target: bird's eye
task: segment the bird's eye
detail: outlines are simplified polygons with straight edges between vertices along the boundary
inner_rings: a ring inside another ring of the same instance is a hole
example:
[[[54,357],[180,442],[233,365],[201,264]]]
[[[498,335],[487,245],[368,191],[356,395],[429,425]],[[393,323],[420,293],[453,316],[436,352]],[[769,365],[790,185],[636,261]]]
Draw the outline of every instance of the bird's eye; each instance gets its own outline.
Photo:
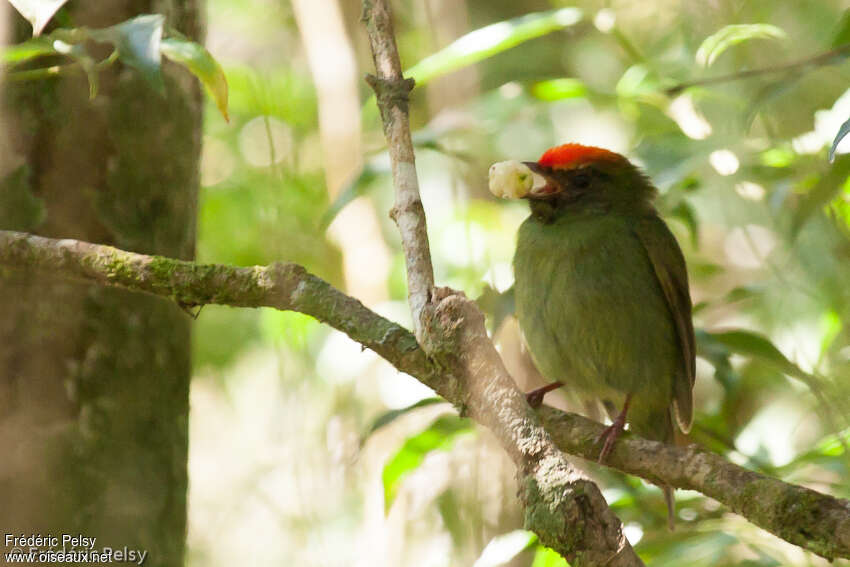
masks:
[[[571,178],[571,183],[575,188],[582,189],[587,188],[590,184],[591,179],[589,173],[582,171],[580,171],[573,174]]]

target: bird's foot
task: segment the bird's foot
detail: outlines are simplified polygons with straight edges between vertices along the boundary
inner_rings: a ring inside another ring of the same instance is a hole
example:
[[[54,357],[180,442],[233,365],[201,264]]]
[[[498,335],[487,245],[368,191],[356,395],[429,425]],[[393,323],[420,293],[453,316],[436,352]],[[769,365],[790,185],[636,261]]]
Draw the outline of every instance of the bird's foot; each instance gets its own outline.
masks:
[[[604,441],[603,446],[598,458],[598,463],[602,464],[610,453],[616,440],[623,431],[625,424],[625,420],[621,420],[617,419],[603,431],[597,439],[597,443]]]
[[[534,409],[539,408],[542,404],[545,394],[564,385],[562,382],[557,381],[536,389],[526,394],[527,403]]]
[[[598,463],[602,464],[610,453],[613,448],[614,443],[624,430],[626,422],[626,417],[630,403],[631,395],[626,398],[622,411],[617,415],[612,424],[605,428],[597,439],[597,443],[604,441],[603,446],[598,458]]]

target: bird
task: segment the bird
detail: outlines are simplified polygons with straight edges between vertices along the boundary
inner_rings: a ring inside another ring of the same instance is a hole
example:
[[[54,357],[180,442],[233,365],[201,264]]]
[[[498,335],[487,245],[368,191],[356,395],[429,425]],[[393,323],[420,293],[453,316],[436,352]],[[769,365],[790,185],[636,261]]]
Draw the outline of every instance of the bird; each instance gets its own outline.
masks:
[[[570,143],[548,149],[536,162],[503,162],[490,168],[490,190],[501,197],[521,197],[529,202],[530,214],[519,229],[514,259],[516,315],[533,362],[550,384],[527,394],[530,405],[539,407],[545,393],[563,384],[583,400],[600,400],[613,420],[600,437],[599,463],[604,462],[625,427],[646,438],[673,444],[675,424],[686,434],[693,423],[693,389],[695,377],[695,339],[692,320],[692,307],[685,259],[677,241],[653,205],[657,192],[650,179],[624,156],[602,148]],[[661,485],[667,505],[669,526],[673,528],[674,504],[672,487]]]

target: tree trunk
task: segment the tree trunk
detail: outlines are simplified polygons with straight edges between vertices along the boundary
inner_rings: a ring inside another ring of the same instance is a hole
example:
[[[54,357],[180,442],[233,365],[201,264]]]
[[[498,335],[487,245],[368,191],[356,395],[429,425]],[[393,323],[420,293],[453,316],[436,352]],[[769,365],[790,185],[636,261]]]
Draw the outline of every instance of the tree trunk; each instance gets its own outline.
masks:
[[[185,539],[188,439],[188,398],[190,374],[190,318],[168,300],[114,289],[55,281],[49,274],[2,270],[0,274],[0,528],[5,533],[53,535],[71,534],[97,538],[94,549],[127,547],[149,552],[145,565],[183,565]],[[202,111],[199,86],[185,71],[167,63],[163,68],[167,94],[158,94],[132,69],[118,63],[101,73],[97,99],[88,100],[88,86],[83,75],[2,85],[1,147],[9,148],[0,157],[0,228],[24,230],[51,237],[83,239],[146,253],[193,259]],[[64,10],[69,26],[105,27],[146,12],[166,13],[167,25],[200,42],[203,29],[198,2],[120,2],[71,2]],[[15,43],[30,35],[30,26],[14,14],[10,36]]]

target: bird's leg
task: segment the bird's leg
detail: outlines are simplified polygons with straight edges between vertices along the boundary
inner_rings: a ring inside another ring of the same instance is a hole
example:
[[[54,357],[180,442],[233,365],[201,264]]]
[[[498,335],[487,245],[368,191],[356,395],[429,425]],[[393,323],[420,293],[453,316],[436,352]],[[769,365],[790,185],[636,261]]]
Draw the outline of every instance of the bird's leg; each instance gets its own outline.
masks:
[[[603,463],[605,459],[611,451],[614,443],[624,429],[626,421],[626,417],[631,398],[631,394],[627,395],[621,412],[616,417],[611,425],[605,428],[597,440],[597,442],[604,440],[604,444],[598,458],[599,464]]]
[[[533,408],[538,408],[542,405],[543,399],[546,393],[559,388],[563,386],[563,382],[556,381],[527,393],[526,398],[529,405]]]

